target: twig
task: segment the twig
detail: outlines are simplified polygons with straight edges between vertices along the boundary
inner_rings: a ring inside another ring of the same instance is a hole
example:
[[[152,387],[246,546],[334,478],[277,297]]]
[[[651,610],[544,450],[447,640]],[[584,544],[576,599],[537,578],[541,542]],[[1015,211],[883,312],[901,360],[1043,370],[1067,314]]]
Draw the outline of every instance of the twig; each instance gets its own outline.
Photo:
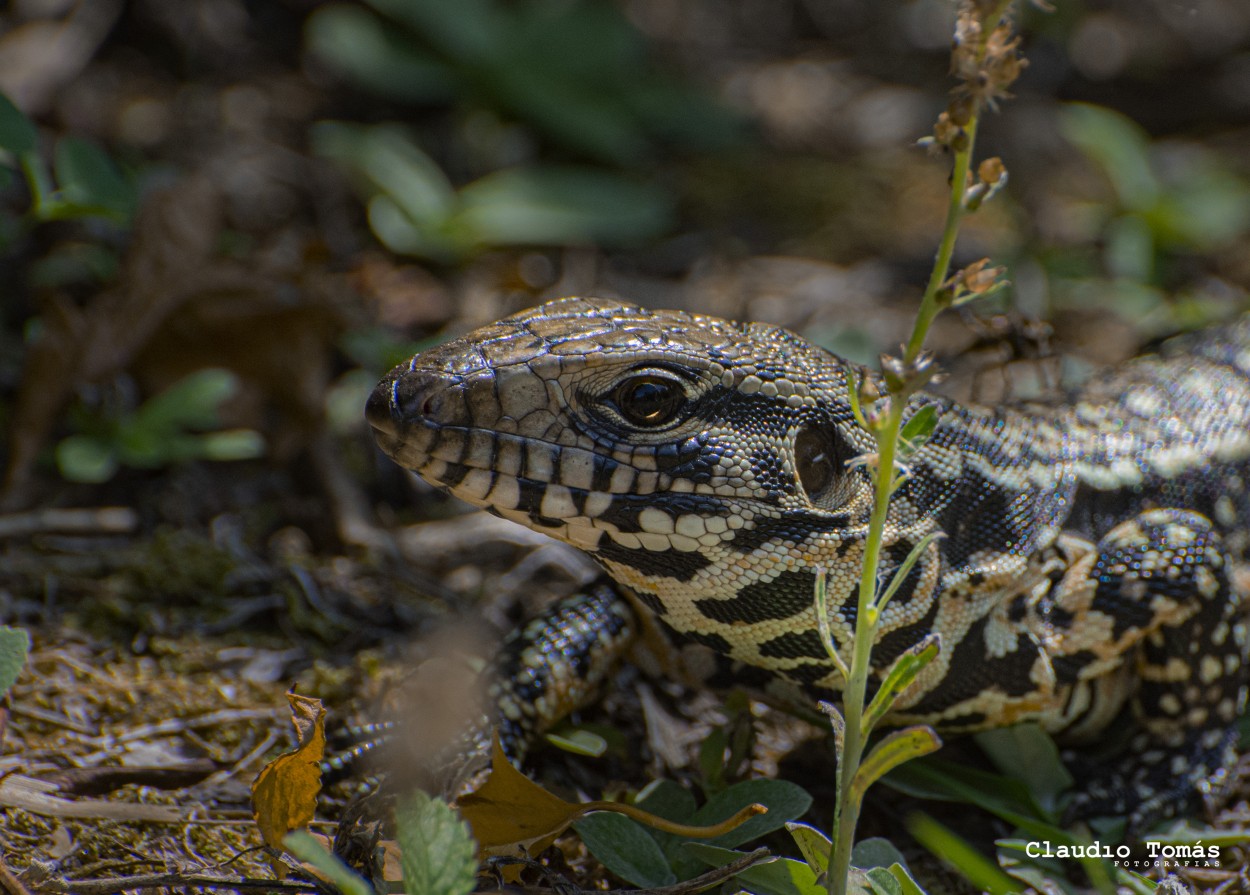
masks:
[[[0,538],[18,538],[46,532],[85,534],[128,534],[137,529],[139,522],[137,513],[129,507],[76,508],[50,508],[21,513],[0,515]]]
[[[111,878],[49,880],[42,884],[41,891],[50,895],[112,895],[125,891],[141,891],[171,887],[200,886],[210,888],[224,888],[289,893],[315,893],[323,891],[316,883],[216,876],[200,874],[184,874],[175,872]]]
[[[276,742],[281,738],[282,734],[275,730],[270,730],[260,743],[248,751],[248,753],[226,767],[219,770],[204,781],[207,785],[219,785],[244,770],[263,757]]]
[[[60,713],[16,701],[10,710],[13,715],[40,721],[46,724],[75,732],[90,737],[99,737],[99,730],[91,725],[70,718]]]
[[[247,720],[266,719],[278,720],[280,716],[278,709],[234,709],[222,710],[191,718],[169,720],[140,726],[127,731],[113,739],[117,743],[123,743],[182,732],[186,730],[213,726]]]
[[[0,855],[0,891],[5,895],[30,895],[29,891],[7,866],[4,862],[3,855]]]

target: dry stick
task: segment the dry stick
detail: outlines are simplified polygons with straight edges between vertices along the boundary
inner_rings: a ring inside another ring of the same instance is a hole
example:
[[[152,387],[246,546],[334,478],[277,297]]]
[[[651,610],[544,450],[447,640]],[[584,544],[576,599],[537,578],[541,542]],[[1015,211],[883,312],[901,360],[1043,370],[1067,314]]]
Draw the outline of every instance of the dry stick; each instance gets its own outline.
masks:
[[[201,886],[209,888],[225,888],[301,894],[323,892],[325,888],[309,883],[243,878],[232,878],[193,874],[165,873],[98,879],[80,879],[48,880],[41,885],[41,892],[51,895],[112,895],[125,891],[139,891],[179,886]]]
[[[3,857],[0,855],[0,891],[5,895],[30,895],[28,890],[3,861]]]
[[[880,552],[894,476],[895,459],[906,394],[890,395],[887,416],[877,436],[878,451],[874,499],[861,574],[850,675],[843,699],[845,729],[837,792],[837,821],[836,838],[830,859],[828,885],[829,895],[845,895],[860,805],[850,794],[866,742],[862,725],[871,650],[876,631],[878,610],[874,604]],[[942,307],[939,297],[948,275],[961,219],[965,212],[964,197],[981,111],[977,107],[963,129],[967,139],[962,149],[955,153],[951,192],[944,229],[933,269],[903,357],[904,370],[909,368],[919,357],[930,325]],[[988,40],[1012,1],[1003,0],[982,20],[977,49],[978,62],[984,60]]]
[[[0,538],[15,538],[50,532],[81,534],[129,534],[138,528],[139,522],[138,514],[132,509],[127,507],[77,508],[47,508],[21,513],[0,515]]]

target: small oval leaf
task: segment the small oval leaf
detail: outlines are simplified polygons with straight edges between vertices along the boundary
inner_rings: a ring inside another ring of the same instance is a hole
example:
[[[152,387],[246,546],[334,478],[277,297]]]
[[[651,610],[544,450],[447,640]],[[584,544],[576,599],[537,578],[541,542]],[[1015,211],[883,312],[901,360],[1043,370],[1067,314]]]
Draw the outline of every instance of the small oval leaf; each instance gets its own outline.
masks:
[[[655,888],[676,884],[677,878],[656,840],[641,826],[623,815],[609,812],[600,812],[585,816],[574,823],[573,827],[592,854],[612,872],[628,882],[643,888]]]

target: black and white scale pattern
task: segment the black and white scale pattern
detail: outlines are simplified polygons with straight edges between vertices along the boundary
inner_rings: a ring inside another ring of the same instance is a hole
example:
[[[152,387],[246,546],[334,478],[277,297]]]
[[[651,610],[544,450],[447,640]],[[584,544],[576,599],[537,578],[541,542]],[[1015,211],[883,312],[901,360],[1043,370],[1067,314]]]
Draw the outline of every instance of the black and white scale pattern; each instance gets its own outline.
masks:
[[[874,450],[873,438],[856,424],[848,400],[848,376],[873,376],[781,328],[571,297],[532,309],[415,356],[385,377],[368,403],[378,445],[399,463],[470,503],[574,545],[598,559],[620,599],[602,612],[604,632],[579,615],[582,636],[561,639],[571,664],[594,652],[597,677],[644,632],[660,633],[680,662],[722,685],[736,681],[803,710],[842,686],[818,638],[812,594],[817,568],[827,570],[831,628],[848,662],[872,486],[863,458]],[[1171,341],[1161,352],[1100,376],[1064,403],[981,408],[922,393],[909,406],[936,405],[940,422],[891,503],[882,578],[928,533],[940,532],[886,610],[872,661],[878,672],[929,633],[940,635],[941,651],[901,700],[893,720],[967,731],[1033,719],[1050,730],[1088,739],[1125,713],[1152,735],[1118,782],[1089,797],[1090,811],[1145,806],[1156,813],[1208,784],[1228,760],[1232,721],[1245,706],[1247,644],[1242,605],[1250,523],[1250,320]],[[532,674],[525,694],[502,682],[501,710],[537,731],[556,719],[527,705],[544,699],[566,712],[594,688],[576,687],[576,699],[535,694]],[[519,636],[503,663],[514,677],[528,643],[552,641],[550,630]],[[1171,776],[1180,754],[1187,769],[1173,789],[1157,782],[1161,742]]]

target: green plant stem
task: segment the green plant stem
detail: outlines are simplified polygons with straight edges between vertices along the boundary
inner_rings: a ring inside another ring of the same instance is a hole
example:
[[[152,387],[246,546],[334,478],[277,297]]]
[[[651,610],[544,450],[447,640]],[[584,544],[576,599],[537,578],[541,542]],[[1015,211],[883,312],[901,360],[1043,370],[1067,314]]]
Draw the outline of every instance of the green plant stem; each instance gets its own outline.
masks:
[[[843,697],[845,727],[844,746],[839,767],[836,813],[836,836],[827,879],[829,895],[846,895],[851,855],[860,807],[859,800],[852,796],[852,784],[859,767],[867,737],[862,724],[872,646],[877,628],[877,609],[875,599],[878,566],[893,479],[894,461],[905,401],[892,399],[886,419],[878,440],[878,461],[873,510],[870,519],[860,580],[850,676]]]
[[[921,352],[925,338],[933,320],[943,307],[938,298],[947,278],[958,234],[960,221],[965,213],[964,194],[972,159],[979,119],[979,115],[974,115],[964,130],[967,137],[966,149],[955,153],[952,175],[952,189],[942,236],[931,275],[926,287],[910,338],[907,344],[904,356],[905,363],[912,363]]]
[[[853,784],[870,731],[862,729],[871,653],[879,621],[879,608],[875,603],[879,560],[895,473],[895,461],[904,410],[910,393],[905,389],[889,396],[888,414],[877,432],[877,464],[873,507],[864,549],[850,672],[843,694],[845,730],[835,809],[836,836],[825,883],[830,895],[846,895],[854,837],[861,805],[853,795]],[[961,220],[966,212],[965,195],[981,112],[978,108],[964,127],[965,141],[962,149],[955,153],[951,182],[951,191],[944,227],[932,271],[904,353],[904,364],[910,366],[919,356],[933,320],[945,305],[939,300],[949,272]],[[998,23],[1012,0],[1005,0],[984,20],[989,27],[982,27],[977,50],[978,60],[984,59],[989,33]]]

